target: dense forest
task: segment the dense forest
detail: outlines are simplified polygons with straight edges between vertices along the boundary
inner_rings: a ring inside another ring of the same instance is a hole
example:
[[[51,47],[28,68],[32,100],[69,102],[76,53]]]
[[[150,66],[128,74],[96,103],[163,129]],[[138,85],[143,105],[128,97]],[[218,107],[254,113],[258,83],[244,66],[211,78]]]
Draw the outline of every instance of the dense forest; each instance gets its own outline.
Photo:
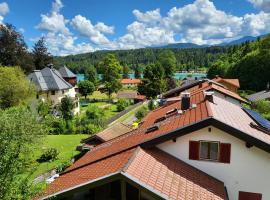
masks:
[[[240,80],[241,90],[247,90],[258,91],[266,89],[266,85],[270,82],[270,34],[266,38],[252,42],[246,42],[242,44],[237,46],[233,46],[229,48],[226,54],[222,55],[219,59],[212,63],[209,69],[208,73],[208,77],[211,78],[218,74],[223,77],[232,78],[237,78]]]
[[[156,63],[160,54],[164,49],[150,48],[145,48],[143,49],[124,50],[106,51],[97,51],[92,53],[88,53],[76,55],[71,55],[63,57],[54,57],[54,63],[56,67],[63,66],[64,64],[71,68],[74,72],[79,73],[84,73],[87,66],[92,65],[96,67],[98,72],[100,72],[99,67],[100,61],[104,58],[106,54],[111,53],[115,54],[119,61],[122,66],[127,66],[134,71],[137,66],[144,67],[149,64]],[[192,70],[202,70],[208,68],[212,63],[220,58],[228,51],[228,47],[209,47],[207,48],[179,49],[171,49],[174,53],[177,61],[176,66],[176,70],[179,71],[183,70],[187,71]]]

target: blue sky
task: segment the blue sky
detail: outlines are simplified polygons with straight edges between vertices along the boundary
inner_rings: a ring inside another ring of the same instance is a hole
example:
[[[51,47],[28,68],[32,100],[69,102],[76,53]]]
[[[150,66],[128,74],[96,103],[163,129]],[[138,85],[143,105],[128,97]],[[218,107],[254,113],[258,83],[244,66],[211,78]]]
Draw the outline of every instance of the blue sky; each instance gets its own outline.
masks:
[[[46,39],[49,50],[55,55],[63,55],[74,54],[104,49],[125,49],[140,48],[155,45],[162,45],[177,42],[191,42],[199,44],[213,44],[232,40],[243,36],[250,35],[254,36],[270,32],[270,0],[157,0],[42,0],[6,0],[0,2],[0,23],[11,23],[17,27],[23,34],[30,49],[37,39],[43,35]]]

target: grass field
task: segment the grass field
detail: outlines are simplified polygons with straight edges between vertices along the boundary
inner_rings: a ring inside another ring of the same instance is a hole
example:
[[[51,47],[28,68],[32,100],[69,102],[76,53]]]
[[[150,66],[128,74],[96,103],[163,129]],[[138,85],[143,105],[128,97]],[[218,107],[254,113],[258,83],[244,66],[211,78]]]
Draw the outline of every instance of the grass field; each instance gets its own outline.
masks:
[[[43,152],[44,151],[49,148],[55,148],[59,151],[59,155],[57,160],[51,162],[47,162],[39,164],[38,163],[37,169],[33,175],[33,177],[35,177],[46,172],[47,172],[56,167],[60,164],[71,160],[71,158],[80,153],[80,152],[75,150],[76,146],[80,144],[81,139],[85,138],[88,136],[86,135],[80,134],[78,134],[74,135],[47,135],[42,146],[40,150],[36,152],[35,157],[38,159]]]

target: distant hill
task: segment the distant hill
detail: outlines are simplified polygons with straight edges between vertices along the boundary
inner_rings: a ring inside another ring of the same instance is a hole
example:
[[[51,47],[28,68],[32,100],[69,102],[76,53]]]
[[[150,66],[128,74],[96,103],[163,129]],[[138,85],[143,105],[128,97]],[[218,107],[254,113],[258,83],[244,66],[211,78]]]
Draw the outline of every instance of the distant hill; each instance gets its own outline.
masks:
[[[149,48],[166,48],[181,49],[198,48],[203,48],[211,46],[225,46],[238,45],[247,41],[253,41],[257,40],[258,37],[263,38],[267,36],[267,34],[256,37],[254,36],[245,36],[239,39],[231,41],[231,42],[222,43],[214,45],[200,45],[192,43],[174,43],[162,46],[154,46]]]
[[[150,47],[151,48],[166,48],[181,49],[196,48],[204,48],[210,46],[208,45],[200,45],[192,43],[171,43],[173,44],[169,44],[164,46]]]

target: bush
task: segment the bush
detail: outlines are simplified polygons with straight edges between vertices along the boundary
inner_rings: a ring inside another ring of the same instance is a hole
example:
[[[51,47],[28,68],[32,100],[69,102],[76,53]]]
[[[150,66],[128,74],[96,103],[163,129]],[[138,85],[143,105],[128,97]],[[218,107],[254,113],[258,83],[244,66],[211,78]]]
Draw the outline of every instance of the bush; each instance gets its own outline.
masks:
[[[153,99],[151,99],[148,104],[148,108],[149,110],[153,110],[157,108],[157,104],[155,100]]]
[[[72,164],[71,161],[66,161],[60,164],[56,167],[56,172],[59,173],[63,172],[64,170]]]
[[[138,120],[140,120],[145,117],[148,112],[148,108],[145,106],[144,106],[138,110],[135,115]]]
[[[104,110],[100,108],[95,105],[89,105],[86,111],[86,115],[88,119],[100,119],[104,117]]]
[[[125,108],[129,106],[129,101],[126,99],[119,99],[116,105],[117,107],[117,111],[120,112],[124,110],[125,110]]]
[[[53,148],[50,148],[44,152],[37,161],[41,163],[42,162],[53,161],[57,159],[59,153],[57,149]]]

